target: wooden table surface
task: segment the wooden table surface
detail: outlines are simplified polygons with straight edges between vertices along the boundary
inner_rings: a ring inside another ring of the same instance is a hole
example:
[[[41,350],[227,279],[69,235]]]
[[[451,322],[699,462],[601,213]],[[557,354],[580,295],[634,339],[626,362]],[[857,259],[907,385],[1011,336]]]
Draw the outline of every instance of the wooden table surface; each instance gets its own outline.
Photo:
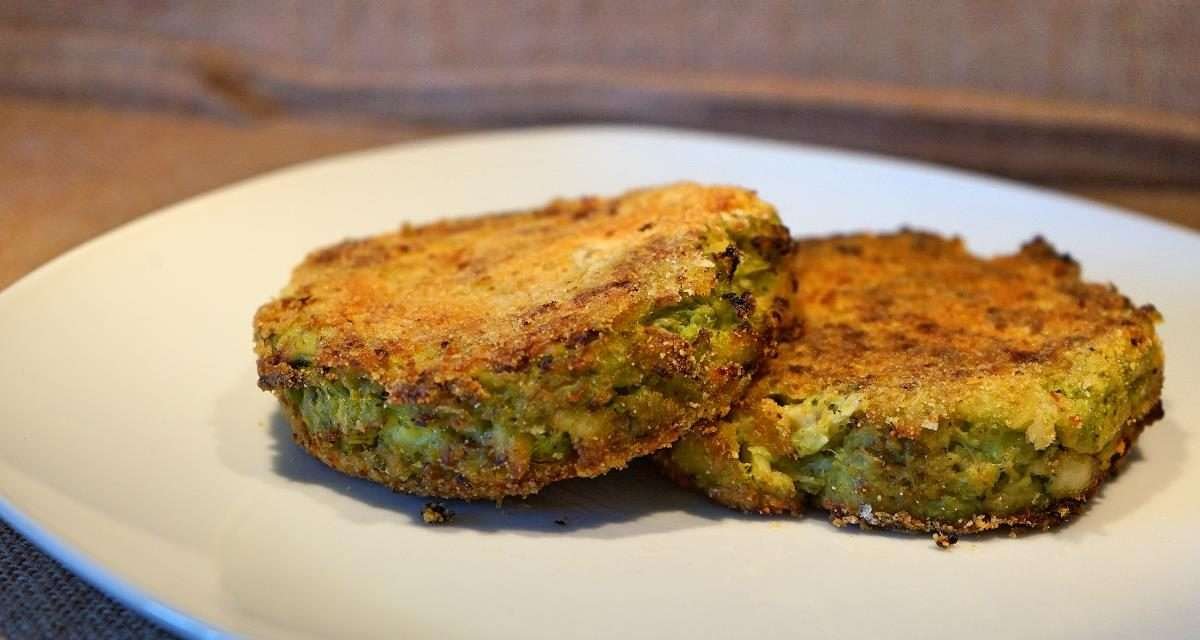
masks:
[[[388,123],[347,122],[283,117],[239,123],[207,117],[142,111],[36,99],[0,98],[0,289],[64,251],[122,223],[182,199],[264,171],[331,154],[453,132],[445,128]],[[1051,183],[1044,185],[1115,205],[1200,230],[1200,189],[1186,187]]]

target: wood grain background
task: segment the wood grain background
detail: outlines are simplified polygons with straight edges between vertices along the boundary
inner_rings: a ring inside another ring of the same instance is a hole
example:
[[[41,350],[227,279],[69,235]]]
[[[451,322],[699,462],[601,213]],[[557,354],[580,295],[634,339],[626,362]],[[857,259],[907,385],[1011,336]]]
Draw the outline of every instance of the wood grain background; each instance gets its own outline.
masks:
[[[1200,4],[1192,1],[1012,0],[857,2],[612,1],[506,2],[447,0],[436,2],[333,2],[262,0],[254,2],[8,2],[0,5],[0,91],[195,112],[233,121],[297,114],[350,115],[404,122],[472,127],[587,120],[652,122],[750,133],[899,154],[1038,180],[1127,181],[1200,185]]]
[[[1045,184],[1128,206],[1188,225],[1200,225],[1200,1],[981,0],[888,2],[812,1],[543,1],[337,2],[262,0],[254,2],[9,0],[0,8],[0,287],[69,246],[153,208],[261,171],[330,153],[463,129],[579,121],[642,122],[737,132],[919,158]]]

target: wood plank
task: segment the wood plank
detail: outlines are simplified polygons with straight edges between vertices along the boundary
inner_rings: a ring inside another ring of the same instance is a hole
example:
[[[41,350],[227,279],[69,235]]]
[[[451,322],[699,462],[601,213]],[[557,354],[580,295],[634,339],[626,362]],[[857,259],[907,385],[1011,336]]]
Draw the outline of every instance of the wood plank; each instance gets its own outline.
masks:
[[[0,288],[65,250],[133,218],[188,197],[275,168],[318,157],[438,133],[436,128],[395,125],[385,126],[288,119],[237,125],[191,116],[107,109],[101,107],[9,99],[0,101],[0,195]]]
[[[459,127],[488,127],[563,121],[632,121],[736,132],[911,157],[1031,180],[1128,182],[1200,186],[1200,63],[1200,13],[1190,3],[966,0],[930,3],[761,2],[725,3],[606,1],[529,2],[516,12],[507,4],[469,2],[344,4],[267,0],[217,8],[208,3],[0,3],[0,91],[204,113],[240,122],[286,114],[372,117]]]
[[[1049,184],[1045,186],[1069,192],[1076,195],[1123,208],[1194,230],[1200,231],[1200,189],[1190,188],[1130,186],[1115,185],[1075,184]]]
[[[6,187],[0,190],[0,289],[64,250],[133,218],[185,198],[277,167],[341,152],[449,132],[445,128],[395,123],[371,123],[278,117],[232,123],[202,116],[149,112],[59,102],[9,98],[0,100],[0,183]],[[1200,229],[1200,189],[1048,183],[1055,187]]]

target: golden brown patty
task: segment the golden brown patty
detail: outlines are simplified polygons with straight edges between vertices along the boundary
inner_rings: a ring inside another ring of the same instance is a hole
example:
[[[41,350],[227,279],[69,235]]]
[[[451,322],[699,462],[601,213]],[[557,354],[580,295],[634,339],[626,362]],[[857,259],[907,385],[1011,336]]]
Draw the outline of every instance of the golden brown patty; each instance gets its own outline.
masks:
[[[494,497],[530,493],[556,478],[597,475],[675,440],[696,421],[723,415],[772,341],[785,304],[777,295],[776,265],[791,245],[772,207],[740,188],[681,184],[608,198],[561,199],[539,210],[436,223],[316,250],[299,266],[279,298],[263,306],[254,319],[260,386],[276,392],[290,416],[298,442],[331,466],[408,492],[450,497]]]
[[[659,459],[671,476],[734,508],[767,513],[800,511],[808,500],[831,512],[837,522],[922,530],[975,531],[1006,525],[1037,525],[1060,520],[1091,494],[1158,408],[1164,356],[1153,326],[1160,318],[1152,306],[1136,307],[1112,287],[1081,282],[1078,264],[1037,238],[1016,254],[985,261],[968,254],[960,241],[906,231],[888,235],[854,235],[800,241],[790,263],[800,288],[792,303],[799,325],[732,413],[705,433],[692,432]]]

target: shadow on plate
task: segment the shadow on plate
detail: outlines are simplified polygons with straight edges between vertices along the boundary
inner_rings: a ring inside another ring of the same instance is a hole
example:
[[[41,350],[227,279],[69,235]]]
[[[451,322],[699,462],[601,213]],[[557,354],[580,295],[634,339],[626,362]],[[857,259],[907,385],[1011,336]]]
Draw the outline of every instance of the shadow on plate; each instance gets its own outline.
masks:
[[[767,517],[737,513],[715,504],[697,494],[681,489],[659,475],[647,460],[634,461],[627,470],[611,472],[599,478],[569,480],[555,483],[532,497],[507,499],[500,505],[490,502],[432,499],[399,494],[371,482],[347,476],[322,464],[293,442],[287,419],[276,409],[269,425],[274,446],[274,471],[293,481],[321,485],[390,517],[397,515],[424,526],[421,514],[425,503],[438,501],[456,513],[453,522],[444,531],[504,532],[540,535],[585,534],[590,537],[611,538],[714,525],[723,520],[738,520],[775,527],[826,522],[823,514],[813,511],[807,518]],[[963,538],[972,542],[1032,535],[1054,535],[1062,540],[1079,541],[1106,533],[1107,525],[1134,516],[1145,495],[1164,488],[1155,484],[1165,475],[1174,478],[1182,468],[1186,434],[1173,420],[1165,419],[1147,429],[1133,451],[1121,463],[1117,477],[1103,486],[1100,491],[1068,525],[1045,532],[1034,530],[1001,530]],[[845,527],[839,531],[851,535],[871,535],[913,540],[913,534]],[[1153,441],[1153,455],[1146,454],[1146,443]]]
[[[500,506],[490,502],[440,501],[457,514],[453,524],[440,529],[446,531],[505,532],[538,535],[584,534],[590,537],[613,538],[716,525],[724,521],[739,521],[773,527],[830,526],[821,512],[811,512],[807,518],[767,518],[730,511],[667,481],[647,461],[636,461],[627,469],[591,479],[569,480],[553,484],[535,496],[505,500]],[[1170,405],[1165,418],[1148,428],[1123,464],[1117,478],[1107,484],[1070,525],[1054,530],[1055,537],[1076,542],[1104,535],[1113,524],[1135,517],[1148,498],[1164,491],[1177,480],[1186,466],[1189,434],[1171,415]],[[431,499],[394,493],[384,487],[336,472],[313,458],[294,443],[285,416],[276,408],[272,408],[267,426],[272,471],[287,480],[322,487],[350,500],[332,500],[324,502],[349,520],[367,523],[389,522],[399,516],[422,526],[421,510]],[[237,416],[217,415],[223,461],[245,476],[262,473],[260,454],[250,452],[232,436],[245,430]],[[253,384],[239,386],[220,407],[247,407],[246,394],[258,393]],[[1009,535],[1007,530],[964,539],[977,542]],[[858,534],[858,528],[848,527],[840,531],[850,535]],[[1017,530],[1019,537],[1042,533]],[[910,540],[910,534],[884,534]],[[881,535],[873,529],[867,535]]]
[[[1147,426],[1130,452],[1118,463],[1116,473],[1100,489],[1073,521],[1084,526],[1066,526],[1059,530],[1066,537],[1084,538],[1093,533],[1104,534],[1108,526],[1129,518],[1139,518],[1138,510],[1153,496],[1163,493],[1178,480],[1187,467],[1190,435],[1180,422],[1172,417],[1170,403],[1164,399],[1165,415],[1156,422]]]
[[[422,511],[426,503],[439,502],[455,513],[452,523],[438,528],[448,533],[465,530],[488,533],[502,532],[542,535],[584,534],[590,537],[613,538],[713,525],[722,520],[739,519],[756,522],[778,521],[796,523],[797,519],[765,518],[740,514],[711,503],[702,497],[679,488],[659,475],[648,460],[637,460],[625,470],[612,472],[598,478],[569,480],[558,482],[527,498],[508,498],[501,504],[485,501],[440,500],[396,493],[382,486],[335,471],[312,457],[293,441],[287,420],[278,409],[272,415],[270,429],[274,446],[274,470],[291,481],[323,486],[358,503],[367,505],[384,518],[401,517],[424,526]],[[354,509],[354,517],[362,517],[362,510]]]
[[[1077,543],[1108,535],[1110,526],[1126,519],[1137,518],[1139,509],[1151,495],[1165,490],[1183,471],[1186,459],[1188,433],[1168,415],[1148,425],[1131,451],[1118,463],[1115,473],[1099,488],[1098,492],[1081,507],[1065,525],[1047,529],[1006,528],[958,537],[961,542],[976,543],[998,539],[1023,538],[1030,536],[1054,536],[1055,540]],[[843,531],[859,535],[878,535],[882,533],[891,537],[907,537],[926,534],[912,534],[901,532],[882,532],[876,529],[864,530],[849,525]],[[811,512],[810,517],[821,517],[819,513]]]

